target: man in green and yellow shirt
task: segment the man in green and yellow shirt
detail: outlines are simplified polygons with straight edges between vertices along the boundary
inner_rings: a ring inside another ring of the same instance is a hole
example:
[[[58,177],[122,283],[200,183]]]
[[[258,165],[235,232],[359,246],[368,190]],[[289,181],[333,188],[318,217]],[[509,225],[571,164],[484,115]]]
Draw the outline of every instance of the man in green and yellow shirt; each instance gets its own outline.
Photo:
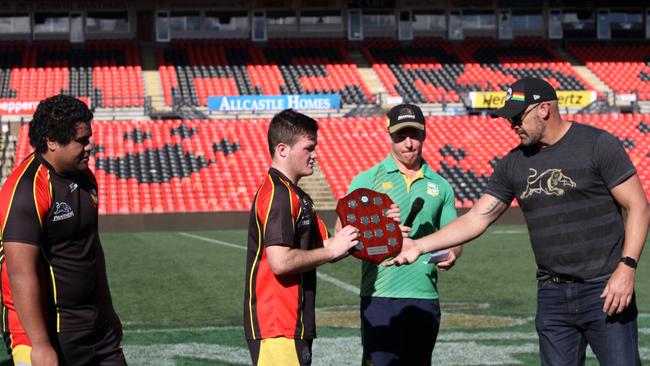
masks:
[[[410,266],[394,267],[383,267],[364,261],[362,265],[361,308],[363,355],[363,365],[430,365],[432,353],[438,333],[441,315],[437,287],[437,267],[449,270],[460,255],[463,248],[458,247],[451,250],[447,258],[437,264],[427,263],[428,256],[423,256]],[[453,189],[447,181],[431,169],[422,157],[422,146],[426,136],[425,119],[419,107],[409,104],[403,104],[393,107],[388,114],[388,130],[391,140],[391,152],[387,158],[372,168],[361,173],[352,180],[349,192],[359,188],[367,188],[387,194],[401,208],[402,218],[408,217],[413,201],[420,196],[424,201],[423,207],[413,222],[410,237],[417,238],[433,233],[457,217]]]

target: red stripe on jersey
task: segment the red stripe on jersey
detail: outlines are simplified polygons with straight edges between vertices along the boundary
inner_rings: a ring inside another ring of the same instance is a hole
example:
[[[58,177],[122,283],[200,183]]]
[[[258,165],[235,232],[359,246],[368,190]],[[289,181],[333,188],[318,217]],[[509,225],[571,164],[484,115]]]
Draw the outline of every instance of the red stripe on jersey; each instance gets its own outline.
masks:
[[[280,183],[269,174],[258,191],[255,203],[255,208],[261,231],[261,235],[258,241],[260,247],[256,261],[251,272],[251,276],[255,276],[254,283],[255,302],[256,306],[252,310],[250,315],[255,317],[257,327],[252,329],[259,329],[259,334],[254,335],[256,339],[261,339],[282,336],[294,338],[296,331],[296,326],[301,316],[301,280],[299,275],[288,275],[276,276],[272,271],[268,262],[266,247],[263,242],[266,225],[277,190],[287,188],[289,195],[292,221],[295,225],[300,216],[301,205],[299,197],[295,191],[289,183],[280,178]],[[284,243],[292,246],[295,243]]]
[[[52,203],[52,192],[50,180],[49,171],[45,166],[41,165],[38,169],[34,181],[34,198],[38,216],[42,227]]]
[[[10,334],[11,342],[10,348],[13,350],[17,347],[22,345],[30,347],[32,347],[32,345],[26,333],[22,332],[23,333],[12,333]]]
[[[274,190],[274,186],[271,175],[267,175],[259,188],[254,200],[253,207],[255,211],[255,217],[257,233],[257,247],[256,254],[251,267],[247,285],[248,298],[247,311],[249,318],[245,321],[250,322],[251,331],[253,339],[260,339],[260,334],[258,334],[259,327],[257,309],[258,299],[253,295],[257,287],[258,274],[261,260],[265,252],[262,240],[263,240],[265,229],[265,223],[261,219],[262,217],[266,218],[270,209],[271,199],[265,200],[260,198],[272,197]]]
[[[264,290],[258,285],[255,292],[257,303],[265,306],[256,308],[257,313],[256,316],[260,333],[259,338],[263,339],[280,336],[284,336],[288,338],[293,338],[296,331],[296,324],[299,311],[299,276],[295,275],[290,275],[276,276],[271,270],[264,248],[262,257],[257,270],[257,282],[264,285]]]
[[[11,292],[9,279],[5,262],[3,262],[1,272],[2,294],[3,310],[6,314],[3,320],[7,322],[3,326],[4,330],[15,334],[26,333],[16,311]],[[47,281],[44,270],[39,266],[38,273],[39,283],[45,283]],[[44,319],[47,312],[47,307],[45,303],[46,299],[45,294],[41,297],[43,304],[43,313]]]
[[[42,225],[51,206],[51,188],[49,178],[49,171],[35,159],[34,153],[21,163],[10,175],[0,191],[0,215],[2,234],[4,237],[4,232],[8,215],[9,215],[17,187],[22,179],[28,179],[33,181],[33,187],[35,208]],[[4,258],[4,242],[0,250],[2,253],[1,259],[0,276],[2,296],[3,314],[3,329],[13,333],[20,334],[25,332],[21,322],[17,315],[13,301],[9,279]],[[33,177],[25,177],[25,173],[33,164],[37,164],[38,166]],[[46,276],[43,268],[39,267],[38,274],[41,283],[45,283]],[[44,305],[43,310],[47,309]]]
[[[318,227],[321,238],[323,241],[329,238],[329,232],[328,232],[326,224],[323,221],[317,214],[316,217],[318,223]]]
[[[35,158],[33,154],[24,160],[8,177],[0,191],[0,226],[2,230],[2,234],[4,234],[4,230],[9,209],[13,200],[16,188],[20,179]]]
[[[290,183],[280,178],[280,180],[287,188],[289,192],[289,195],[292,219],[293,219],[294,225],[298,222],[301,212],[301,208],[300,201],[299,197],[293,188]]]
[[[255,204],[257,216],[261,226],[262,230],[262,235],[264,230],[266,218],[267,218],[275,188],[271,176],[267,174],[267,176],[260,187],[258,191]],[[270,197],[269,200],[265,198]],[[259,200],[262,199],[262,202]]]

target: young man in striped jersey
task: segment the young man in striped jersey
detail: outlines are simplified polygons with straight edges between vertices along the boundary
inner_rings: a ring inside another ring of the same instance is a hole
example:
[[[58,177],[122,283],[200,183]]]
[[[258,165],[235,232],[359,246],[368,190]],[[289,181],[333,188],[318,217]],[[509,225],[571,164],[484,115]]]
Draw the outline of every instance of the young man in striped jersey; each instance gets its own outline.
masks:
[[[337,260],[347,255],[349,249],[357,244],[358,230],[349,225],[329,239],[326,226],[316,213],[311,199],[297,184],[300,178],[313,174],[313,166],[316,158],[317,132],[318,127],[316,121],[309,117],[291,110],[284,110],[273,117],[268,130],[268,141],[272,164],[253,201],[250,217],[244,307],[244,328],[252,359],[254,365],[311,365],[311,341],[316,337],[315,318],[316,266]]]
[[[2,229],[2,265],[1,270],[2,292],[3,336],[15,365],[86,365],[121,366],[126,364],[121,347],[122,327],[119,319],[113,308],[107,280],[104,256],[98,233],[98,206],[96,181],[87,164],[93,148],[91,124],[92,114],[84,103],[72,97],[59,95],[43,100],[38,106],[29,127],[30,143],[36,150],[11,173],[0,192],[0,222]]]

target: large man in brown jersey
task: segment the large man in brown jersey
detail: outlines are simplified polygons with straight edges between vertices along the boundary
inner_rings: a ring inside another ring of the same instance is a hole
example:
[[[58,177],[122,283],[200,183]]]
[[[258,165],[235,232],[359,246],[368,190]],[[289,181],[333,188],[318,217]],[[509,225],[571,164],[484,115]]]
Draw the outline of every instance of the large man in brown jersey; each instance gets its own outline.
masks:
[[[0,217],[3,257],[1,270],[3,319],[3,333],[7,347],[16,365],[126,365],[120,345],[122,326],[113,308],[107,281],[104,256],[98,235],[97,184],[87,165],[93,148],[91,124],[92,114],[86,105],[73,97],[58,95],[40,102],[29,127],[29,139],[35,151],[14,170],[0,191]]]

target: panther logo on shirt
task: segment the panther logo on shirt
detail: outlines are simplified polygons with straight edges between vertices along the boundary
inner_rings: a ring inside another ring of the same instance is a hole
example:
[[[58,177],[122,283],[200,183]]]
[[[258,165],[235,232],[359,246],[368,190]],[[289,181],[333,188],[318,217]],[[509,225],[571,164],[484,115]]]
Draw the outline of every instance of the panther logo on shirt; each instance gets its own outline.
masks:
[[[55,210],[53,214],[53,220],[54,222],[70,218],[74,216],[74,213],[71,207],[65,202],[55,202]]]
[[[561,169],[549,169],[538,175],[536,169],[530,168],[529,169],[532,173],[527,179],[527,186],[525,192],[521,195],[521,199],[525,199],[535,194],[543,194],[548,196],[552,195],[563,196],[567,189],[576,187],[576,184],[573,179],[563,173]]]

